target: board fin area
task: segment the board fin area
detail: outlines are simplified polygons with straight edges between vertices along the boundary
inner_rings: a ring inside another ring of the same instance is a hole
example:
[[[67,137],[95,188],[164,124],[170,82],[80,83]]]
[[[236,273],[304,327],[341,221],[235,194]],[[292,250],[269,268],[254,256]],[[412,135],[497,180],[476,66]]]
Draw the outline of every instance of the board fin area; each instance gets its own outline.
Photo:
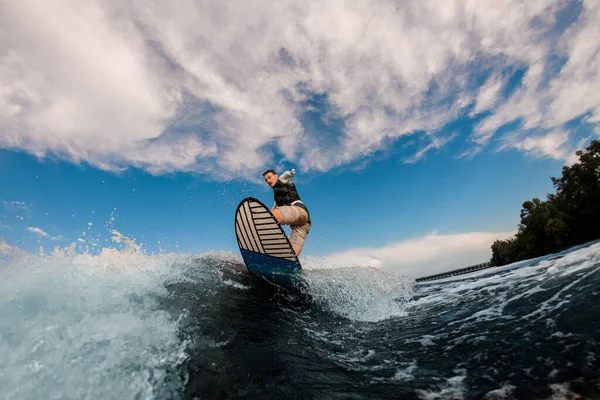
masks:
[[[249,271],[262,276],[277,283],[290,283],[294,276],[301,271],[301,265],[284,231],[271,212],[263,203],[251,196],[241,201],[236,211],[235,220],[235,228],[237,241],[244,261]]]

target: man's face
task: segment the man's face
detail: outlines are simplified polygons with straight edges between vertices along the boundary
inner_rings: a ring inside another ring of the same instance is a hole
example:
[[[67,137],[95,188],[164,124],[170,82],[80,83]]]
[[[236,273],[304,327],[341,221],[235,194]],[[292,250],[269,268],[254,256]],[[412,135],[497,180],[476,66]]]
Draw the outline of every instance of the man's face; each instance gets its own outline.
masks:
[[[265,175],[264,174],[264,179],[267,184],[271,187],[274,187],[278,179],[278,175],[270,172]]]

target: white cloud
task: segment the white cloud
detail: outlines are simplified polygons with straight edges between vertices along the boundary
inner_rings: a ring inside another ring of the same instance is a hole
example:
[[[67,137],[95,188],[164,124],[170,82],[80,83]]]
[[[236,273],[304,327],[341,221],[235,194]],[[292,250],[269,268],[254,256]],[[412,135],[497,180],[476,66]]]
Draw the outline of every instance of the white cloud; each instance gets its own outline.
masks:
[[[27,227],[26,229],[31,232],[41,236],[43,237],[47,237],[49,236],[45,231],[40,228],[36,227]]]
[[[503,83],[499,77],[493,77],[486,82],[479,90],[477,97],[476,104],[474,109],[471,113],[471,116],[474,116],[480,113],[488,110],[493,107],[498,100],[498,96]]]
[[[25,204],[25,202],[19,201],[3,201],[2,203],[6,205],[13,206],[24,206]]]
[[[112,171],[135,165],[155,174],[176,171],[219,172],[219,176],[248,175],[279,161],[275,153],[305,169],[328,170],[374,152],[400,137],[426,130],[431,142],[422,144],[412,159],[417,160],[430,149],[445,145],[439,129],[473,105],[472,115],[490,112],[478,125],[473,137],[475,148],[464,152],[471,156],[487,145],[497,129],[508,122],[521,120],[525,129],[540,127],[553,130],[569,120],[588,112],[590,124],[600,122],[600,75],[597,66],[600,62],[599,32],[600,8],[595,0],[584,1],[580,17],[558,40],[555,32],[557,10],[572,4],[557,0],[502,2],[493,1],[431,0],[397,3],[390,1],[273,2],[269,1],[242,2],[231,8],[222,2],[179,1],[176,6],[160,1],[117,2],[62,0],[41,3],[36,1],[0,2],[0,148],[20,149],[42,157],[50,152],[75,162],[85,162]],[[314,95],[322,95],[328,105],[325,120],[345,127],[333,138],[302,123],[302,114],[309,109],[306,102]],[[509,78],[502,73],[506,67],[527,68],[522,87],[506,100],[499,94]],[[568,60],[561,72],[554,75],[547,73],[552,57],[558,55]],[[484,73],[490,76],[483,85],[476,84]]]
[[[567,121],[582,114],[582,110],[590,110],[591,116],[587,122],[600,123],[600,95],[596,89],[600,86],[600,23],[600,3],[596,1],[585,1],[583,5],[585,10],[578,24],[572,25],[562,39],[561,44],[563,54],[568,56],[568,60],[560,73],[559,77],[551,82],[550,93],[551,101],[549,115],[553,116],[557,122]]]
[[[494,233],[475,232],[471,233],[445,235],[433,234],[392,244],[381,248],[365,248],[353,249],[327,256],[325,264],[335,263],[339,264],[341,259],[345,265],[366,266],[376,267],[385,271],[416,278],[449,271],[456,269],[489,261],[491,257],[491,246],[495,240],[503,240],[515,234],[515,232],[506,232]]]
[[[494,114],[480,123],[475,134],[475,141],[480,144],[486,144],[498,128],[505,124],[521,120],[523,128],[527,130],[538,127],[556,129],[573,119],[589,113],[588,123],[600,123],[600,93],[593,89],[600,85],[600,70],[597,66],[600,62],[600,40],[591,39],[600,37],[600,4],[596,1],[582,1],[583,10],[577,22],[570,26],[556,45],[549,41],[542,41],[532,47],[532,43],[524,43],[523,48],[531,52],[530,56],[522,59],[529,68],[523,80],[523,85],[508,101],[497,108]],[[550,59],[556,55],[565,57],[566,62],[558,74],[545,83],[547,69],[551,67]],[[542,153],[548,150],[544,141],[531,141],[533,145],[538,144],[542,146],[537,150],[527,149],[532,153]],[[574,151],[565,141],[559,151]],[[529,31],[533,34],[552,27],[543,26]]]
[[[8,211],[12,213],[30,213],[30,206],[28,206],[25,202],[21,201],[9,201],[3,200],[1,204]]]
[[[42,229],[37,227],[26,227],[26,228],[29,232],[34,233],[42,237],[44,237],[54,241],[62,240],[66,240],[65,239],[64,237],[60,235],[56,236],[52,236],[50,235]]]
[[[565,162],[565,164],[572,164],[578,161],[578,157],[574,153],[576,149],[570,149],[569,143],[569,133],[562,130],[557,130],[544,135],[534,136],[525,136],[515,133],[505,136],[504,143],[501,148],[515,148],[537,158],[551,158],[556,160]]]
[[[420,150],[412,157],[407,158],[403,161],[406,163],[412,163],[416,162],[424,157],[427,152],[432,149],[440,149],[445,146],[449,142],[451,141],[458,135],[455,133],[447,137],[431,137],[431,143]]]

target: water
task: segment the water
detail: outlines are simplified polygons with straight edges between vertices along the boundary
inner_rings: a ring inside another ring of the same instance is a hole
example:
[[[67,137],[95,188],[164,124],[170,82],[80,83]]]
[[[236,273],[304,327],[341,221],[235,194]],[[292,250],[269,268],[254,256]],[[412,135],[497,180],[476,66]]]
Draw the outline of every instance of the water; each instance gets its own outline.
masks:
[[[245,273],[239,255],[228,252],[213,252],[199,256],[175,254],[145,255],[130,242],[124,250],[105,249],[99,255],[75,254],[71,248],[49,254],[33,255],[0,243],[0,399],[211,399],[215,398],[424,399],[591,399],[600,398],[600,247],[598,243],[549,259],[455,281],[420,285],[409,279],[370,268],[331,268],[314,259],[305,259],[305,287],[288,291]]]

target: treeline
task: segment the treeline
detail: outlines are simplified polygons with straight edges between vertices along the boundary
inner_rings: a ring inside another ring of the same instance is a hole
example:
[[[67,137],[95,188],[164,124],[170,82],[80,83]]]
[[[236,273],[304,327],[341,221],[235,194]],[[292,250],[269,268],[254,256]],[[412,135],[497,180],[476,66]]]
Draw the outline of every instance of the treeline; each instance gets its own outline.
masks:
[[[493,243],[491,265],[499,266],[556,252],[600,238],[600,140],[593,140],[585,151],[576,151],[579,161],[571,166],[563,166],[561,178],[551,177],[556,193],[547,195],[546,201],[535,198],[522,204],[517,235],[506,240],[498,240]]]

